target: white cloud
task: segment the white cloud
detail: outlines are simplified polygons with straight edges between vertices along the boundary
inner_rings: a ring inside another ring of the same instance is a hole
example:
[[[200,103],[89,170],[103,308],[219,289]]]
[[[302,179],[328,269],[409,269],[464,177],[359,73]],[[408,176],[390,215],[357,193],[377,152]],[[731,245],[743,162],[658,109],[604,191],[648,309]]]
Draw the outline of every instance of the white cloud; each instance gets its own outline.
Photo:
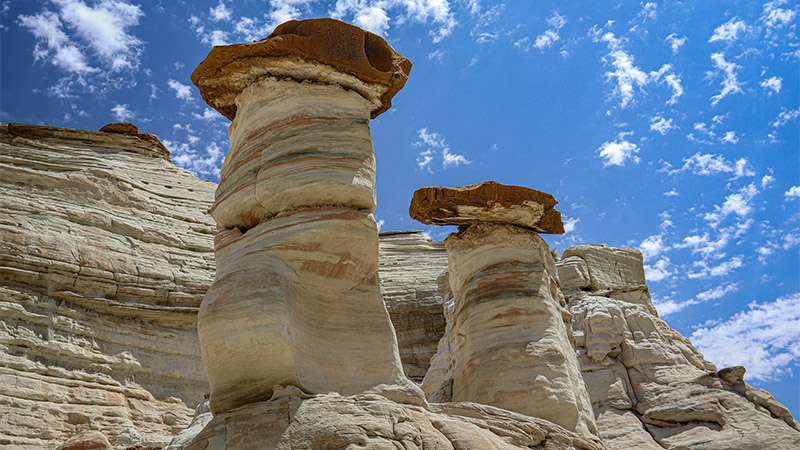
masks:
[[[788,201],[788,199],[796,198],[800,198],[800,186],[792,186],[789,190],[784,193],[784,195]]]
[[[546,21],[551,27],[535,38],[533,46],[542,51],[547,48],[552,47],[553,44],[560,39],[559,31],[563,28],[567,21],[565,17],[557,13],[559,12],[554,12],[552,16]]]
[[[725,143],[736,144],[739,140],[739,139],[736,135],[735,131],[728,131],[720,138],[720,142]]]
[[[713,42],[720,41],[731,42],[737,39],[739,35],[744,33],[749,29],[743,21],[737,19],[739,18],[734,17],[727,22],[717,27],[708,42]]]
[[[738,283],[731,283],[733,284],[720,285],[716,287],[702,292],[697,295],[696,299],[703,302],[719,299],[730,293],[738,291],[739,288]]]
[[[776,128],[780,127],[789,122],[800,117],[800,106],[796,109],[792,110],[788,110],[784,107],[782,107],[782,110],[773,122],[770,123],[770,126]]]
[[[678,127],[673,125],[673,119],[666,119],[660,116],[650,117],[650,131],[656,131],[663,135],[667,134],[671,130]]]
[[[679,196],[679,194],[674,188],[671,190],[666,192],[665,191],[663,195],[669,197],[675,196]]]
[[[755,176],[755,173],[751,166],[746,158],[741,158],[735,162],[735,166],[734,175],[734,179],[738,178]]]
[[[716,106],[717,103],[726,96],[738,93],[743,93],[741,88],[742,84],[738,81],[736,71],[741,67],[733,63],[727,62],[722,53],[713,53],[711,58],[715,66],[715,73],[724,72],[724,78],[721,84],[722,88],[719,94],[711,97],[712,102],[712,106]]]
[[[446,169],[451,166],[469,165],[473,161],[467,160],[465,156],[451,152],[451,150],[444,138],[437,133],[429,132],[427,128],[422,128],[418,130],[418,140],[411,145],[418,147],[424,147],[426,150],[419,152],[416,161],[420,169],[424,169],[433,174],[431,164],[434,159],[434,154],[439,153],[442,157],[442,168]]]
[[[642,4],[642,10],[636,15],[646,21],[648,19],[655,19],[657,14],[656,12],[657,8],[657,4],[653,2],[649,2]]]
[[[641,242],[638,248],[642,253],[645,260],[648,260],[654,258],[667,249],[663,242],[663,237],[660,235],[652,235],[647,238]]]
[[[567,218],[565,222],[564,221],[564,226],[565,234],[570,233],[575,231],[577,224],[580,220],[580,218]]]
[[[135,114],[129,109],[129,105],[125,104],[116,104],[116,107],[111,108],[111,112],[113,112],[117,122],[129,122],[135,118]]]
[[[715,266],[709,266],[707,262],[703,261],[696,261],[695,264],[700,269],[697,271],[688,273],[687,276],[690,279],[705,279],[711,277],[721,277],[726,276],[733,271],[743,266],[743,260],[741,256],[736,256]]]
[[[217,6],[209,9],[209,14],[210,18],[214,21],[230,21],[232,17],[232,12],[227,7],[224,2],[221,0],[220,1]]]
[[[605,142],[598,148],[599,155],[604,161],[603,165],[606,166],[614,165],[623,166],[626,160],[633,160],[633,162],[637,163],[641,160],[634,154],[639,152],[639,147],[634,143],[628,141],[622,138],[618,138],[612,142]]]
[[[428,32],[435,44],[451,34],[457,23],[448,0],[338,0],[328,12],[332,17],[340,19],[352,18],[351,22],[377,34],[386,35],[392,21],[397,25],[408,23],[433,24],[435,26]],[[288,5],[284,8],[276,8],[272,15],[274,19],[280,17],[297,18],[297,5],[301,4],[305,6],[313,0],[281,0],[273,3]],[[479,5],[477,7],[470,10],[480,11]]]
[[[794,293],[771,302],[757,303],[750,303],[747,310],[741,311],[726,320],[710,320],[692,333],[690,340],[703,354],[705,358],[721,367],[737,365],[744,365],[747,369],[746,378],[750,380],[767,380],[778,379],[791,372],[789,366],[800,361],[800,319],[800,308],[796,308],[800,300],[800,293]]]
[[[192,91],[190,86],[181,83],[173,79],[169,79],[168,84],[169,88],[176,92],[174,93],[178,99],[186,100],[190,100]]]
[[[385,221],[382,219],[380,219],[376,221],[377,228],[379,232],[380,232],[382,228],[385,224]]]
[[[428,59],[432,61],[434,61],[438,63],[441,63],[442,59],[446,52],[445,50],[439,49],[428,54]]]
[[[670,259],[666,257],[662,257],[653,265],[644,264],[645,277],[648,282],[658,282],[665,279],[673,273],[669,269],[671,266]]]
[[[684,301],[676,301],[670,298],[661,299],[653,298],[653,304],[661,317],[665,317],[668,315],[673,314],[698,303],[697,301],[692,299]]]
[[[190,139],[190,142],[181,142],[166,140],[163,141],[164,145],[171,151],[171,158],[176,165],[181,168],[189,171],[198,176],[219,176],[220,169],[224,154],[221,146],[213,141],[206,146],[203,153],[199,152],[194,146],[200,141]]]
[[[688,38],[686,36],[678,37],[676,33],[672,33],[665,38],[665,42],[671,47],[673,54],[676,54],[681,46],[685,44]]]
[[[775,0],[764,4],[763,9],[763,14],[761,19],[767,28],[768,33],[772,33],[777,29],[790,24],[794,22],[797,12],[791,9],[779,8],[779,6],[789,3],[785,0]]]
[[[762,189],[763,189],[771,185],[775,180],[775,178],[771,175],[764,175],[761,181],[761,185]]]
[[[702,154],[698,152],[688,158],[683,158],[684,165],[679,169],[669,171],[670,175],[680,172],[689,170],[696,175],[713,175],[721,173],[733,173],[736,167],[722,155],[710,154]]]
[[[205,120],[210,120],[219,119],[224,117],[215,110],[209,108],[205,108],[202,114],[193,113],[193,116],[198,119]]]
[[[666,104],[675,104],[683,92],[680,78],[674,73],[671,64],[665,64],[658,70],[647,73],[635,65],[633,56],[625,50],[623,45],[624,41],[610,32],[603,33],[595,25],[590,32],[595,42],[606,42],[610,52],[602,59],[606,64],[610,64],[613,70],[605,73],[607,80],[615,81],[616,85],[612,94],[620,98],[620,107],[625,108],[633,102],[636,89],[642,89],[652,82],[665,84],[672,89],[673,94]]]
[[[443,148],[442,153],[443,160],[442,167],[446,168],[452,165],[456,166],[456,167],[462,164],[466,165],[471,164],[471,161],[467,160],[463,155],[451,153],[449,148]]]
[[[77,46],[72,44],[70,39],[62,29],[62,24],[58,15],[49,11],[45,11],[34,16],[19,16],[20,24],[31,31],[37,40],[33,53],[35,60],[48,60],[54,65],[68,72],[79,74],[98,71],[98,69],[90,66],[83,53]]]
[[[782,78],[774,76],[767,79],[763,80],[760,84],[763,89],[767,91],[770,96],[774,93],[775,94],[779,93],[782,87]]]
[[[733,214],[741,218],[750,214],[753,209],[752,200],[759,193],[753,183],[743,187],[737,192],[730,195],[726,196],[725,200],[721,206],[717,205],[714,206],[714,211],[705,214],[704,219],[715,227],[724,219],[729,215]]]

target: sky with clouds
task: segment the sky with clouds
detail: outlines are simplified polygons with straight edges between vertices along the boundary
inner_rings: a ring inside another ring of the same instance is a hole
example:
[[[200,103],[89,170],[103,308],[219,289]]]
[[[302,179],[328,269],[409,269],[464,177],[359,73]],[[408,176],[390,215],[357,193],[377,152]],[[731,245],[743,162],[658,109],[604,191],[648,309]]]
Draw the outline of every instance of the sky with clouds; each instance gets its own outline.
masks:
[[[383,230],[422,229],[433,239],[442,240],[452,229],[420,225],[408,217],[407,208],[415,188],[432,185],[463,185],[490,179],[552,192],[565,219],[566,235],[544,237],[559,252],[577,243],[598,243],[639,248],[644,254],[649,287],[660,314],[720,367],[745,364],[749,383],[770,391],[796,414],[800,413],[800,68],[799,5],[790,1],[717,1],[591,2],[455,0],[214,0],[208,1],[50,0],[0,2],[0,120],[94,129],[113,121],[134,121],[142,130],[159,135],[178,166],[215,182],[228,147],[227,120],[204,104],[188,77],[213,45],[260,40],[278,24],[289,19],[331,16],[380,34],[415,64],[406,87],[393,99],[394,107],[371,123],[378,164],[378,219]]]

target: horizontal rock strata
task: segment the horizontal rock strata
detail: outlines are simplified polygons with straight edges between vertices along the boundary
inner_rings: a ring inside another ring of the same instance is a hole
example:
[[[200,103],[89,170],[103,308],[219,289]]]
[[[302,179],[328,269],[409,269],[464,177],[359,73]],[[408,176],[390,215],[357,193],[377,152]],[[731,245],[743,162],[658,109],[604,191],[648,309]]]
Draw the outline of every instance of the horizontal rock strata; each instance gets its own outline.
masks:
[[[329,394],[310,397],[290,388],[280,392],[270,401],[251,403],[215,416],[187,449],[252,450],[310,450],[334,448],[481,449],[602,450],[606,448],[596,439],[580,436],[550,422],[492,407],[473,403],[457,403],[435,404],[428,409],[418,406],[399,403],[372,393],[350,396]]]
[[[448,253],[451,284],[455,300],[451,326],[446,337],[450,342],[439,347],[450,355],[437,355],[422,387],[432,400],[447,400],[447,396],[442,397],[442,390],[451,390],[451,401],[471,401],[495,406],[545,419],[586,436],[592,436],[596,431],[589,399],[579,368],[568,325],[570,317],[559,288],[556,270],[547,245],[535,232],[520,227],[480,224],[448,237],[445,241]]]
[[[418,231],[404,231],[402,232],[380,232],[379,274],[382,296],[397,335],[399,351],[405,374],[414,381],[421,382],[430,365],[430,360],[436,351],[438,343],[445,330],[446,322],[443,312],[443,300],[451,293],[447,273],[447,256],[443,243],[429,240]]]
[[[409,211],[411,217],[425,224],[438,225],[453,225],[464,226],[480,223],[491,223],[505,225],[513,225],[531,229],[541,233],[556,234],[564,233],[563,223],[559,212],[553,208],[558,203],[551,194],[520,186],[503,185],[493,181],[485,181],[480,183],[461,187],[424,187],[416,190],[412,199]]]
[[[173,166],[160,143],[133,135],[18,124],[0,125],[0,258],[0,446],[24,449],[54,448],[82,430],[101,430],[115,446],[140,444],[165,445],[175,431],[185,427],[208,388],[199,357],[195,320],[198,305],[214,274],[212,246],[214,223],[206,212],[215,186]]]
[[[291,384],[308,392],[354,394],[380,385],[395,386],[422,401],[422,392],[403,374],[394,331],[381,298],[378,277],[378,237],[375,219],[375,163],[368,121],[386,108],[410,66],[380,38],[337,20],[324,19],[285,24],[263,42],[215,48],[193,74],[192,80],[200,89],[207,103],[233,119],[229,132],[231,149],[224,162],[212,212],[219,229],[215,244],[217,275],[200,308],[198,326],[202,354],[211,389],[210,408],[216,415],[244,404],[269,399],[275,385]]]
[[[599,245],[582,245],[565,250],[557,266],[563,285],[569,309],[573,317],[573,328],[582,370],[591,399],[601,437],[608,447],[622,449],[729,449],[800,448],[800,428],[787,409],[764,391],[757,390],[742,381],[743,368],[726,369],[719,371],[700,354],[688,340],[659,319],[645,284],[641,254],[638,250],[613,248]]]

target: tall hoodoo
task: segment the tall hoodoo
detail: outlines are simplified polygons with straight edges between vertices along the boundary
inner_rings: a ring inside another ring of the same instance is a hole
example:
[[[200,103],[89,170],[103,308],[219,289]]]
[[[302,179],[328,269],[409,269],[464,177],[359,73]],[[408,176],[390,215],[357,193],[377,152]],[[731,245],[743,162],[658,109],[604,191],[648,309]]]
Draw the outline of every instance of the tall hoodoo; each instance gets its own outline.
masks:
[[[261,42],[215,47],[191,76],[207,103],[232,120],[229,132],[231,148],[223,164],[212,213],[219,230],[215,243],[218,273],[201,306],[198,323],[203,360],[211,387],[210,407],[216,414],[246,403],[270,398],[275,385],[294,385],[310,393],[338,392],[347,396],[383,384],[401,385],[413,391],[415,387],[403,375],[393,330],[378,287],[378,230],[373,215],[375,208],[375,162],[368,122],[391,106],[391,97],[403,87],[412,63],[394,51],[382,38],[332,18],[286,22]]]
[[[570,316],[559,287],[558,274],[548,246],[537,233],[564,233],[559,213],[553,208],[557,203],[551,195],[531,189],[488,182],[456,188],[430,187],[417,189],[411,202],[410,213],[418,221],[440,225],[459,225],[459,232],[449,235],[445,241],[449,261],[450,280],[455,302],[451,326],[444,338],[423,383],[423,388],[432,399],[483,403],[545,419],[583,435],[595,435],[596,429],[588,394],[582,378],[569,326]]]

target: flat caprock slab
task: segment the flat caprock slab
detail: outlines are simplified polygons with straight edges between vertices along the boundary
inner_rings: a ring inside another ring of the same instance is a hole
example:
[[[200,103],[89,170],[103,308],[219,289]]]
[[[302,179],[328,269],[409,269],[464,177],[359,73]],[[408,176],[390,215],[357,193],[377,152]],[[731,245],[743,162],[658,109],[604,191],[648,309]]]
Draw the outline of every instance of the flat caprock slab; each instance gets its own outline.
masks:
[[[371,114],[373,119],[390,108],[392,97],[401,90],[408,78],[412,64],[408,59],[399,54],[381,37],[339,20],[325,18],[321,19],[292,20],[280,25],[267,37],[259,41],[214,47],[204,61],[196,68],[191,77],[192,82],[198,87],[204,100],[231,121],[237,113],[236,97],[245,87],[266,76],[282,79],[303,80],[328,84],[336,84],[360,94],[373,103]]]
[[[564,228],[560,213],[553,208],[558,203],[550,194],[521,186],[505,185],[492,181],[485,181],[480,183],[461,187],[425,187],[417,189],[413,196],[409,210],[410,217],[423,223],[433,225],[470,225],[480,223],[506,224],[532,229],[540,233],[551,234],[564,234]]]

